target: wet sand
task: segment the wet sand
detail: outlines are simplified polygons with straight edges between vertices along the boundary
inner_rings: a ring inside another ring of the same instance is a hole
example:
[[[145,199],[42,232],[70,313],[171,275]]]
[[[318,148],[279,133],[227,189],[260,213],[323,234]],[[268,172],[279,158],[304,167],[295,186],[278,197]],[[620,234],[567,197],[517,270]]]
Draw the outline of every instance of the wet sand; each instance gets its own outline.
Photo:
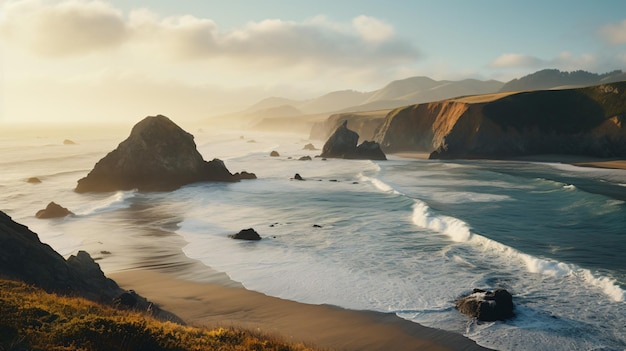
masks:
[[[344,350],[486,350],[461,335],[426,327],[401,319],[394,314],[365,311],[354,311],[326,305],[317,305],[305,304],[268,296],[239,287],[228,279],[227,275],[212,275],[212,282],[198,282],[181,278],[172,273],[141,269],[125,271],[109,274],[122,288],[134,290],[156,303],[162,308],[175,314],[191,325],[214,327],[219,326],[232,326],[261,331],[294,342],[303,342],[309,345],[327,349]]]
[[[507,160],[538,162],[557,163],[570,164],[575,166],[584,167],[616,169],[622,169],[626,170],[626,160],[622,159],[604,159],[591,157],[570,155],[537,155],[507,158]],[[399,152],[391,154],[402,158],[421,159],[429,159],[429,152]]]

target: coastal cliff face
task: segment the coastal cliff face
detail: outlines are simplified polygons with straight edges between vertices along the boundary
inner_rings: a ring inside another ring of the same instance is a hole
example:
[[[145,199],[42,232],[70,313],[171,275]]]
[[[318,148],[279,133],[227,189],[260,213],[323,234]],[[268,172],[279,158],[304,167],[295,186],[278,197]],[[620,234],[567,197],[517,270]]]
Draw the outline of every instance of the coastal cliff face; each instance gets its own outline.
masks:
[[[583,155],[602,157],[626,157],[626,129],[623,124],[626,113],[626,81],[585,88],[514,93],[506,93],[469,97],[415,105],[399,108],[389,113],[375,138],[386,152],[415,151],[431,153],[431,158],[481,158],[517,156],[549,153]]]

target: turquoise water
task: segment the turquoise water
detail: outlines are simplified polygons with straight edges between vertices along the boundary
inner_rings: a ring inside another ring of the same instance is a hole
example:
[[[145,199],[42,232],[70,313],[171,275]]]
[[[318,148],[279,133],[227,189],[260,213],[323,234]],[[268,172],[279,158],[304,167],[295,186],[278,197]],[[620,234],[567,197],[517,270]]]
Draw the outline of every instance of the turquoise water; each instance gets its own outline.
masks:
[[[120,192],[103,194],[76,194],[72,190],[77,180],[120,141],[104,140],[84,141],[74,148],[41,141],[16,147],[14,142],[2,144],[0,209],[29,226],[65,256],[83,248],[95,254],[105,271],[178,264],[174,250],[225,273],[249,289],[297,301],[390,312],[419,323],[464,334],[480,344],[500,350],[622,350],[626,348],[626,260],[622,257],[626,247],[626,171],[578,168],[569,165],[495,161],[435,161],[392,158],[388,161],[330,160],[297,161],[300,156],[317,154],[302,149],[308,141],[290,135],[254,135],[242,140],[238,134],[214,136],[200,134],[195,137],[204,159],[222,158],[231,171],[254,171],[260,179],[232,184],[206,183],[189,185],[171,193]],[[455,311],[453,300],[474,288],[506,288],[514,294],[518,317],[506,322],[478,323]],[[45,221],[34,219],[33,214],[53,199],[78,214],[61,220]],[[226,236],[252,226],[265,238],[259,242],[239,242]],[[36,186],[23,181],[29,176],[41,176],[43,183]],[[268,155],[273,149],[282,155],[276,159]],[[298,172],[306,181],[290,180]]]

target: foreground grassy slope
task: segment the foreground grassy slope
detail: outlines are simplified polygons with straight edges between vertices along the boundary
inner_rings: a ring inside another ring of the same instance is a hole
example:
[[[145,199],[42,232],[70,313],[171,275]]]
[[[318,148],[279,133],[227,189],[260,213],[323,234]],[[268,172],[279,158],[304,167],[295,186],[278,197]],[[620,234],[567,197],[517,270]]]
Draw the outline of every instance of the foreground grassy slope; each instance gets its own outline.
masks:
[[[11,280],[0,280],[0,350],[160,350],[274,350],[279,351],[300,350],[313,350],[301,344],[289,344],[278,339],[257,333],[231,328],[208,329],[185,326],[170,322],[163,322],[138,312],[117,309],[80,298],[66,297],[48,293],[31,285]]]

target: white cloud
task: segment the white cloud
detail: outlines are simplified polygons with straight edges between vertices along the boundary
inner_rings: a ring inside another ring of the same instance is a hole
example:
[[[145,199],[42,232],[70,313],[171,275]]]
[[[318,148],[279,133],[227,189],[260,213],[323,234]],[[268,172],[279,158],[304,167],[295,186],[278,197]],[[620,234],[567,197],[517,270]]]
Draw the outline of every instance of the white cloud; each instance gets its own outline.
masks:
[[[527,67],[531,68],[540,66],[540,65],[545,62],[538,58],[534,57],[530,55],[510,53],[507,53],[500,56],[491,62],[489,66],[493,68],[502,68],[523,67]]]
[[[603,38],[610,43],[618,45],[622,44],[626,44],[626,20],[620,21],[622,22],[608,24],[602,27],[599,32],[602,38]]]
[[[243,27],[230,31],[221,31],[213,20],[186,15],[162,18],[146,9],[134,10],[126,17],[117,9],[104,1],[70,0],[49,3],[42,0],[8,1],[1,9],[5,12],[4,19],[0,19],[0,40],[43,56],[67,56],[108,49],[112,52],[123,45],[128,49],[152,58],[165,57],[176,60],[226,58],[245,63],[261,61],[265,64],[272,63],[276,66],[309,64],[370,65],[415,61],[418,57],[418,50],[409,42],[396,38],[393,27],[373,17],[359,16],[349,25],[334,23],[323,17],[316,17],[309,21],[297,22],[272,19],[249,23]]]
[[[106,49],[120,45],[126,38],[127,31],[121,12],[104,2],[98,1],[83,1],[71,0],[52,5],[40,0],[8,1],[2,8],[4,15],[0,23],[0,39],[24,48],[44,56],[67,56]]]
[[[389,40],[393,38],[395,34],[394,28],[388,24],[375,18],[363,15],[353,18],[353,24],[355,28],[360,35],[365,41],[374,42],[383,42]]]

